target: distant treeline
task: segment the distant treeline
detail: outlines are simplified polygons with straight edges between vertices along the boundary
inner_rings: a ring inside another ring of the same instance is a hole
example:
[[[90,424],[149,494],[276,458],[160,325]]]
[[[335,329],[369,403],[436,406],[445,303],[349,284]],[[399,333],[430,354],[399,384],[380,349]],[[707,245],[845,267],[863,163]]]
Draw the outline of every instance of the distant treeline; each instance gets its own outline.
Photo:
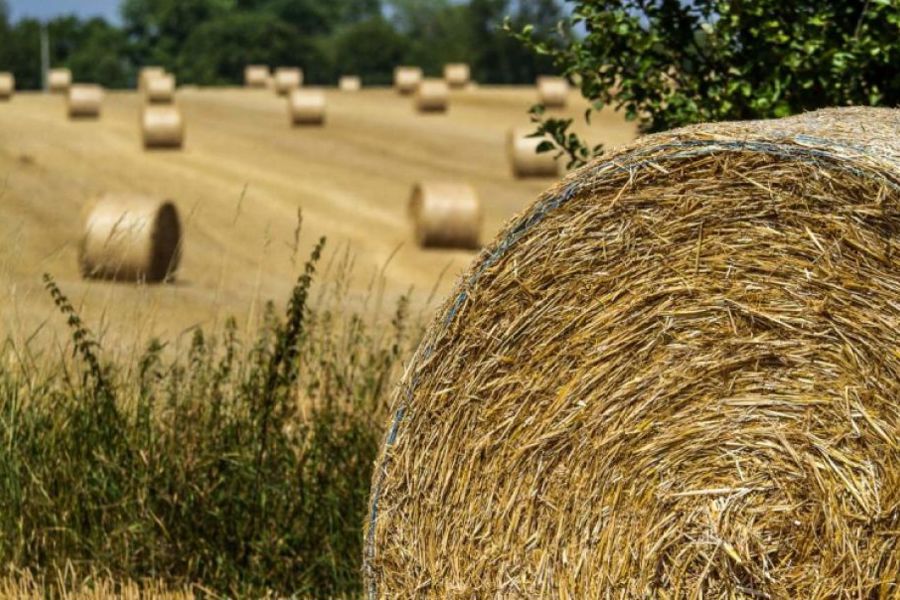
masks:
[[[162,65],[176,74],[180,82],[209,85],[241,83],[244,66],[252,63],[301,66],[310,83],[333,83],[340,74],[359,74],[367,84],[389,83],[395,65],[407,63],[422,66],[428,74],[438,75],[444,63],[458,61],[470,63],[477,80],[488,83],[531,83],[537,74],[553,71],[550,59],[537,55],[501,30],[506,16],[518,30],[530,23],[541,36],[553,37],[564,11],[559,0],[300,0],[122,0],[120,28],[101,19],[56,18],[48,23],[50,66],[71,68],[77,81],[96,82],[111,88],[132,86],[139,65]],[[40,88],[41,84],[40,22],[29,18],[11,24],[6,0],[0,0],[0,70],[14,71],[19,89]]]

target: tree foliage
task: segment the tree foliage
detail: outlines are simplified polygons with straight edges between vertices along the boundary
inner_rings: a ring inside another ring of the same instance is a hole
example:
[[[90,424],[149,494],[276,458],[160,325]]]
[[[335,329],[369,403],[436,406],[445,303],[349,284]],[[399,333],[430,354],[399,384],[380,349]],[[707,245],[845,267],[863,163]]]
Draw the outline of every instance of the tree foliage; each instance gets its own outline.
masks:
[[[780,117],[826,106],[855,105],[898,105],[900,98],[900,4],[897,0],[695,0],[689,3],[670,0],[574,0],[572,22],[586,34],[570,38],[564,47],[553,48],[535,39],[532,28],[507,26],[540,55],[550,56],[566,75],[580,83],[581,91],[596,110],[608,105],[624,109],[628,118],[637,120],[644,131],[659,131],[686,124],[709,121]],[[568,133],[568,122],[552,119],[542,122],[541,133],[549,134],[574,163],[582,162],[594,152]]]

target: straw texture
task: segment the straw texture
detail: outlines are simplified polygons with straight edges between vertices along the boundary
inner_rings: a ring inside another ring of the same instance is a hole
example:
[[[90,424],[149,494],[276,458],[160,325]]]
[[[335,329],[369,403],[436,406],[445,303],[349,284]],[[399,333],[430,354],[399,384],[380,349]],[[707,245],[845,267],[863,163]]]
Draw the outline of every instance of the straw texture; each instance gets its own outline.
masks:
[[[162,67],[158,66],[145,66],[140,69],[138,77],[138,87],[139,91],[144,92],[146,89],[147,83],[153,78],[163,76],[166,74],[166,70]]]
[[[100,116],[104,96],[104,92],[101,86],[93,84],[74,84],[69,89],[67,97],[67,110],[70,118],[96,118]]]
[[[251,88],[264,88],[267,86],[270,76],[270,71],[267,65],[249,65],[245,67],[244,78],[245,86]]]
[[[303,73],[301,69],[289,67],[281,67],[276,69],[273,82],[275,90],[278,95],[287,95],[292,91],[301,87],[303,83]]]
[[[321,125],[325,123],[326,105],[325,94],[320,90],[296,89],[291,92],[288,103],[289,113],[290,118],[293,125]]]
[[[547,108],[564,108],[567,103],[567,99],[569,91],[569,84],[564,78],[558,77],[540,76],[537,80],[538,95],[539,103],[543,105]]]
[[[177,208],[169,201],[130,195],[104,195],[90,209],[85,220],[83,236],[79,248],[79,263],[83,277],[129,281],[160,282],[174,277],[180,261],[182,244],[181,227]]]
[[[513,128],[507,134],[507,152],[513,174],[518,178],[535,177],[558,177],[560,168],[555,151],[538,153],[538,147],[544,139],[540,137],[530,137],[533,132],[533,128]]]
[[[470,68],[468,64],[462,63],[451,63],[444,66],[444,79],[451,88],[456,89],[462,89],[466,88],[470,81]]]
[[[52,93],[67,93],[72,83],[72,75],[70,69],[49,69],[48,74],[47,84],[48,90]]]
[[[469,185],[450,182],[424,182],[415,185],[411,194],[408,211],[417,243],[422,247],[473,249],[480,247],[480,236],[483,218],[480,201],[474,189]]]
[[[149,76],[146,81],[144,90],[147,102],[157,104],[171,104],[174,100],[176,83],[174,75],[168,74]]]
[[[424,79],[419,84],[415,93],[415,105],[417,110],[424,113],[447,112],[449,97],[449,88],[446,81],[439,79]]]
[[[13,74],[9,72],[0,72],[0,100],[9,100],[13,97],[15,90],[15,78]]]
[[[181,111],[174,105],[147,105],[142,109],[141,123],[143,139],[145,148],[179,148],[183,146],[185,134],[185,126]]]
[[[354,92],[359,91],[362,87],[362,83],[360,77],[356,76],[346,75],[339,78],[339,89],[344,92]]]
[[[900,110],[849,107],[772,121],[700,125],[643,138],[568,176],[513,222],[471,267],[428,331],[394,398],[394,415],[374,476],[371,514],[366,533],[365,571],[370,598],[830,599],[895,599],[900,593],[900,131]]]
[[[394,87],[400,94],[407,95],[414,93],[418,87],[423,78],[423,72],[421,68],[409,66],[397,66],[394,72]]]

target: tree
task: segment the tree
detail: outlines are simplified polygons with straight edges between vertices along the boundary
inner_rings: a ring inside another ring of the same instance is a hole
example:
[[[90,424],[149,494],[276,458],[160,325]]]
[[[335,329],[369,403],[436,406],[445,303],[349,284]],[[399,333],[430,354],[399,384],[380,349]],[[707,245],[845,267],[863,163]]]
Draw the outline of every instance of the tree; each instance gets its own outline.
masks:
[[[334,51],[334,62],[344,74],[361,74],[367,84],[387,84],[391,82],[394,67],[405,62],[409,51],[409,41],[399,33],[381,16],[349,26],[336,36]]]
[[[518,37],[539,53],[550,55],[565,75],[580,82],[581,92],[591,102],[594,110],[610,105],[624,109],[628,118],[638,120],[642,131],[659,131],[695,122],[779,117],[821,107],[855,104],[896,106],[900,101],[900,4],[895,0],[697,0],[686,2],[670,0],[573,0],[575,7],[572,20],[587,31],[583,37],[571,37],[565,47],[555,49],[535,39],[529,27],[518,30]],[[576,165],[600,150],[586,148],[581,140],[567,132],[570,122],[550,119],[542,122],[538,132],[547,135]]]

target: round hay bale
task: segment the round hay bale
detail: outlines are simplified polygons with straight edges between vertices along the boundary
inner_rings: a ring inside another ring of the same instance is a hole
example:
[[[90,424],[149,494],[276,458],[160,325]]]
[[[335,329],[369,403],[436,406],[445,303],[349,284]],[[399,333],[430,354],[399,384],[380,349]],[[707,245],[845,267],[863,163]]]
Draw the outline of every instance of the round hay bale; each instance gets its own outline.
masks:
[[[184,142],[185,132],[184,118],[176,105],[145,105],[142,111],[141,124],[144,148],[181,148]]]
[[[67,97],[67,110],[69,118],[73,119],[84,118],[98,118],[100,115],[105,92],[101,86],[93,84],[74,84],[69,89]]]
[[[547,192],[482,252],[438,314],[395,393],[388,433],[374,476],[364,569],[370,598],[647,598],[812,599],[897,597],[900,560],[900,110],[846,107],[775,121],[708,124],[650,136],[590,163]]]
[[[157,66],[146,66],[139,69],[138,82],[138,90],[141,92],[145,92],[147,84],[151,79],[166,75],[166,71],[163,67]]]
[[[453,89],[465,89],[470,82],[471,75],[469,65],[464,63],[451,63],[444,66],[444,78],[448,85]]]
[[[563,108],[566,106],[569,89],[569,84],[564,78],[558,77],[541,76],[537,78],[537,83],[539,102],[547,108]]]
[[[0,100],[10,100],[13,96],[15,92],[15,78],[13,74],[9,72],[0,72]]]
[[[292,125],[323,125],[325,120],[326,104],[325,94],[320,90],[297,89],[291,92],[288,103],[289,113]]]
[[[415,101],[416,109],[420,112],[428,113],[435,112],[446,112],[448,107],[449,95],[449,88],[446,81],[439,79],[423,79],[416,90]]]
[[[415,238],[420,247],[475,249],[480,247],[480,237],[483,218],[481,204],[477,194],[471,185],[448,182],[424,182],[414,185],[408,207],[408,214],[413,226]]]
[[[339,80],[339,90],[345,92],[358,92],[362,87],[362,83],[360,77],[356,76],[344,75]]]
[[[275,70],[274,81],[274,89],[278,95],[287,95],[293,90],[300,88],[303,83],[303,73],[301,69],[289,67],[281,67]]]
[[[270,78],[270,71],[268,66],[262,65],[249,65],[245,67],[244,76],[245,86],[251,88],[266,88]]]
[[[182,248],[182,233],[177,207],[170,201],[131,195],[104,195],[90,207],[84,221],[83,234],[79,247],[79,265],[83,277],[127,281],[159,282],[172,279],[179,265]]]
[[[144,89],[147,102],[157,104],[171,104],[174,100],[176,85],[175,76],[168,73],[147,78]]]
[[[397,66],[394,71],[394,87],[401,95],[410,95],[416,91],[423,78],[423,73],[422,68],[410,66]]]
[[[57,69],[50,69],[48,73],[47,82],[48,90],[52,93],[67,93],[72,83],[72,75],[70,69],[61,68]]]
[[[509,130],[507,137],[507,152],[513,173],[517,178],[536,177],[559,177],[560,166],[554,151],[539,153],[538,148],[544,138],[530,137],[534,130],[522,127]]]

